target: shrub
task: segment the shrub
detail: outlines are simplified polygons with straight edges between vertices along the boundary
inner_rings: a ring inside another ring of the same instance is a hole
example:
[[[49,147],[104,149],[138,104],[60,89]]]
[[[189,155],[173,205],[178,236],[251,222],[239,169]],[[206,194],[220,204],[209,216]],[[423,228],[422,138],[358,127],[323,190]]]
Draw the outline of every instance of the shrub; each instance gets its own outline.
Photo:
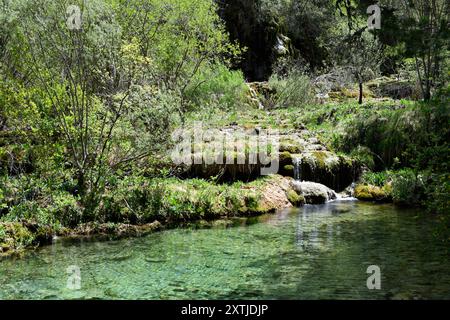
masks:
[[[264,104],[272,107],[273,108],[278,108],[299,107],[311,103],[313,100],[312,88],[310,80],[306,73],[296,68],[292,68],[284,77],[276,74],[272,75],[269,81],[269,85],[275,92],[274,96],[269,98],[272,101],[269,101]]]
[[[55,220],[59,222],[63,226],[72,228],[81,223],[83,214],[83,208],[79,204],[78,199],[71,194],[66,192],[55,192],[52,196],[52,203],[49,208],[50,214],[53,215]]]
[[[381,109],[374,108],[362,110],[345,125],[343,137],[338,142],[337,148],[346,152],[351,152],[354,145],[360,145],[368,148],[373,155],[376,169],[385,169],[394,166],[413,166],[420,170],[431,168],[435,170],[447,171],[450,155],[447,139],[449,135],[449,105],[438,101],[427,103],[418,103],[408,106],[392,106]]]
[[[439,174],[431,175],[425,188],[427,196],[424,203],[426,206],[428,211],[434,213],[445,215],[449,216],[450,210],[450,174]]]
[[[375,186],[379,187],[383,187],[389,180],[389,178],[390,172],[385,171],[381,172],[365,172],[361,178],[361,181],[366,184]]]
[[[421,205],[421,201],[425,198],[425,188],[424,179],[423,175],[417,174],[411,169],[404,169],[397,172],[392,175],[392,193],[393,199],[396,204],[404,205],[413,206]]]
[[[212,105],[228,111],[234,111],[238,107],[243,104],[246,87],[244,78],[242,72],[229,70],[225,65],[216,65],[199,73],[196,78],[195,85],[191,85],[187,90],[186,95],[195,105],[196,108],[204,109],[205,108]]]
[[[354,149],[350,152],[350,156],[356,160],[363,165],[372,170],[375,169],[375,164],[374,157],[370,149],[366,147],[362,146],[359,145],[358,147]]]
[[[16,222],[12,223],[8,223],[0,222],[0,257],[3,253],[7,253],[10,251],[18,251],[23,249],[28,246],[32,245],[35,239],[33,235],[23,224]]]
[[[101,199],[100,204],[94,214],[94,219],[103,222],[141,224],[151,222],[159,218],[162,205],[162,201],[165,191],[164,185],[158,180],[148,180],[138,176],[127,176],[117,181],[108,187]]]

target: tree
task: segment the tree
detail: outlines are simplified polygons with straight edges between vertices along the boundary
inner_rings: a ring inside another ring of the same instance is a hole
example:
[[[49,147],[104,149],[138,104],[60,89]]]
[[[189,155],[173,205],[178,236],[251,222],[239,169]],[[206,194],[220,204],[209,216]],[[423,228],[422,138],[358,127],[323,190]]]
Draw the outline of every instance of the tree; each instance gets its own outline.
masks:
[[[359,89],[358,101],[359,105],[363,103],[363,87],[365,82],[375,77],[379,70],[383,57],[384,47],[379,42],[376,36],[373,32],[367,30],[367,26],[361,27],[356,31],[352,32],[352,30],[342,26],[346,31],[347,35],[343,36],[344,33],[339,33],[333,50],[336,62],[339,67],[340,68],[347,71],[357,81]],[[362,22],[360,22],[360,26],[362,26]]]
[[[378,73],[383,55],[383,49],[374,35],[369,32],[364,28],[361,32],[357,32],[349,37],[347,43],[349,50],[347,54],[349,64],[349,68],[357,80],[359,89],[359,96],[358,103],[363,104],[363,83],[375,77],[374,76]]]
[[[8,15],[0,15],[0,20],[8,23],[4,34],[0,35],[0,52],[7,62],[0,66],[10,80],[15,81],[26,97],[17,99],[20,110],[25,110],[36,104],[46,112],[41,117],[52,121],[53,135],[64,146],[67,158],[66,167],[73,171],[77,182],[75,193],[80,196],[85,206],[95,207],[110,174],[119,168],[125,168],[160,151],[161,146],[168,143],[173,115],[177,113],[183,118],[189,104],[185,92],[195,90],[201,80],[197,76],[201,70],[219,68],[240,50],[230,42],[216,11],[214,3],[208,0],[189,1],[170,0],[130,1],[118,0],[60,1],[44,0],[14,1],[2,0]],[[6,97],[9,104],[12,83],[3,82],[4,96],[0,91],[0,100]]]
[[[58,130],[70,156],[71,167],[75,170],[78,185],[76,191],[81,197],[86,206],[91,204],[104,184],[105,173],[117,164],[142,156],[137,154],[131,156],[129,151],[120,151],[130,142],[118,142],[119,124],[127,115],[130,96],[134,87],[142,82],[141,66],[148,62],[134,55],[133,46],[123,45],[120,27],[113,17],[113,10],[101,0],[81,1],[70,1],[32,0],[15,7],[21,17],[21,22],[16,31],[23,40],[22,45],[21,65],[30,68],[30,85],[38,89],[51,107],[51,115],[56,121]],[[82,23],[79,29],[68,28],[67,8],[74,3],[78,5],[82,14]]]
[[[448,76],[445,72],[449,65],[450,33],[449,27],[450,3],[445,0],[380,0],[379,3],[382,9],[382,27],[379,31],[380,40],[389,47],[394,54],[394,64],[401,65],[401,61],[407,59],[413,59],[415,64],[415,70],[424,100],[429,100],[434,90],[443,87],[448,81]]]
[[[206,80],[199,80],[196,76],[204,69],[211,69],[220,68],[223,64],[228,65],[231,58],[236,57],[240,52],[239,47],[230,41],[223,22],[217,14],[217,7],[214,1],[206,0],[151,0],[147,1],[131,0],[116,0],[115,5],[115,10],[124,31],[124,37],[129,41],[135,38],[142,56],[151,60],[153,68],[149,74],[162,90],[167,90],[181,98],[177,108],[182,121],[189,105],[187,91],[193,91]]]
[[[449,41],[450,35],[449,25],[450,5],[447,0],[403,0],[396,4],[402,25],[402,37],[406,56],[414,57],[416,64],[416,69],[424,100],[430,100],[433,87],[439,87],[439,83],[443,70],[445,73],[446,58],[448,63],[450,45]]]

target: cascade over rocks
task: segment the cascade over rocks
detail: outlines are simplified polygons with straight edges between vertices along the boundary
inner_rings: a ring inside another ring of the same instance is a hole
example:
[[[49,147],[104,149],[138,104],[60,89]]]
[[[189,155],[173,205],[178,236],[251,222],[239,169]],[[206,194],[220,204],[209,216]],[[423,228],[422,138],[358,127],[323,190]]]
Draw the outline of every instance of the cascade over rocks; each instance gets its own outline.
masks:
[[[291,177],[301,181],[309,181],[319,183],[338,192],[342,191],[358,178],[361,172],[361,165],[355,160],[349,157],[336,154],[330,151],[308,130],[279,129],[279,151],[270,154],[270,158],[277,161],[277,170],[274,172],[286,177]],[[235,150],[231,156],[234,161],[230,164],[225,158],[231,154],[213,153],[216,159],[223,157],[222,161],[208,163],[204,160],[183,167],[181,176],[185,178],[203,178],[208,179],[213,177],[222,182],[230,182],[238,180],[245,181],[251,181],[261,176],[261,170],[268,165],[261,163],[260,157],[252,158],[255,162],[249,159],[250,148],[244,138],[235,142],[235,148],[226,146],[226,150]],[[238,132],[258,137],[261,129],[257,127],[252,129],[245,129],[235,125],[217,129],[216,135],[229,137]],[[213,141],[205,141],[192,152],[191,159],[202,159],[202,155],[214,152]]]
[[[361,172],[361,167],[356,160],[325,150],[313,150],[308,149],[300,154],[290,154],[290,160],[292,163],[292,172],[290,171],[291,167],[289,165],[283,167],[281,174],[293,177],[302,181],[310,181],[320,183],[338,192],[342,191],[358,178]],[[310,145],[311,149],[317,146]],[[289,156],[285,152],[285,157]]]

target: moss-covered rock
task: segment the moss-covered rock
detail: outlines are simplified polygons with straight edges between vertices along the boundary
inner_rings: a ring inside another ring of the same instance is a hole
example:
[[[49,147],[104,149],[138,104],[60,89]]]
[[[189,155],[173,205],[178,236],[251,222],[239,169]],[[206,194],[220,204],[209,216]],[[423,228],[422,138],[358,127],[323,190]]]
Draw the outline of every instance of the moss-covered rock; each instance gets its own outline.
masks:
[[[287,191],[287,195],[288,199],[292,205],[297,207],[301,206],[305,204],[305,199],[303,195],[297,193],[295,190],[291,189]]]
[[[355,189],[354,194],[357,199],[365,201],[391,201],[392,197],[390,193],[391,192],[391,188],[390,186],[380,187],[377,186],[360,184],[355,187]]]
[[[302,152],[303,150],[303,149],[299,144],[294,142],[295,141],[282,141],[280,144],[280,152],[288,152],[292,154],[297,154]]]
[[[279,155],[280,163],[282,163],[282,164],[286,162],[291,163],[292,163],[292,157],[291,153],[287,151],[283,151],[282,153],[281,151]]]
[[[316,182],[324,185],[338,192],[341,192],[359,177],[361,170],[360,164],[355,160],[347,156],[339,155],[329,151],[317,151],[308,152],[301,154],[301,163],[300,170],[301,180]]]
[[[142,236],[153,232],[162,229],[162,224],[158,221],[154,221],[154,222],[141,225],[135,225],[120,223],[117,224],[113,223],[96,223],[94,222],[83,224],[74,229],[69,232],[68,236],[74,237],[85,236],[106,237],[109,239],[119,239],[124,237],[137,236]]]
[[[331,100],[340,101],[345,101],[349,99],[358,99],[359,95],[359,88],[355,87],[349,87],[337,88],[332,91],[328,93],[328,95]],[[364,85],[363,88],[363,96],[364,98],[368,98],[373,97],[373,93],[372,92],[368,86]]]
[[[394,77],[381,77],[371,81],[367,83],[367,87],[374,93],[376,97],[388,97],[394,99],[419,98],[420,94],[419,90],[414,83],[404,80],[399,80]]]
[[[279,173],[284,176],[294,177],[294,166],[292,165],[284,165],[281,169]]]
[[[291,127],[282,129],[275,124],[283,121],[277,118],[271,123],[271,127],[275,126],[279,130],[277,136],[279,143],[271,144],[271,160],[278,160],[278,173],[284,176],[295,177],[299,174],[301,180],[317,182],[335,190],[341,192],[358,178],[361,167],[357,161],[349,157],[340,155],[330,151],[326,147],[315,134],[307,130],[298,130]],[[233,163],[224,164],[219,163],[207,164],[202,162],[200,157],[199,163],[188,166],[181,178],[218,178],[220,182],[247,181],[253,180],[259,177],[266,161],[262,161],[259,154],[250,161],[249,150],[254,155],[258,153],[253,144],[248,144],[245,139],[241,139],[235,151],[241,153],[241,159],[232,156]],[[256,127],[252,130],[247,132],[240,125],[234,125],[230,127],[223,127],[217,131],[227,135],[246,134],[253,136],[260,135],[259,139],[267,137]],[[201,147],[205,150],[210,150],[209,142],[204,142]]]

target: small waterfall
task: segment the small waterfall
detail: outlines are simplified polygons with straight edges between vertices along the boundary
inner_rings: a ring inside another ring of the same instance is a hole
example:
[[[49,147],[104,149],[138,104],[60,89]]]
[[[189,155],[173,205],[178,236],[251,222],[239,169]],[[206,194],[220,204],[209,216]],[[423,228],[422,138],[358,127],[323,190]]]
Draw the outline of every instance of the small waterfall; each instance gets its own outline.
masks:
[[[319,183],[307,181],[302,181],[302,173],[301,168],[302,162],[302,158],[298,157],[294,157],[292,161],[294,169],[294,180],[291,185],[296,192],[304,196],[307,204],[321,204],[337,200],[342,201],[352,201],[356,200],[353,196],[354,183],[341,193],[338,193],[325,185]]]
[[[294,173],[294,179],[297,181],[301,181],[301,165],[302,161],[301,158],[295,158],[293,159]]]
[[[337,200],[341,200],[342,201],[344,200],[349,201],[353,201],[357,200],[354,196],[354,191],[356,183],[353,182],[350,186],[346,188],[343,192],[335,194],[337,195]]]

